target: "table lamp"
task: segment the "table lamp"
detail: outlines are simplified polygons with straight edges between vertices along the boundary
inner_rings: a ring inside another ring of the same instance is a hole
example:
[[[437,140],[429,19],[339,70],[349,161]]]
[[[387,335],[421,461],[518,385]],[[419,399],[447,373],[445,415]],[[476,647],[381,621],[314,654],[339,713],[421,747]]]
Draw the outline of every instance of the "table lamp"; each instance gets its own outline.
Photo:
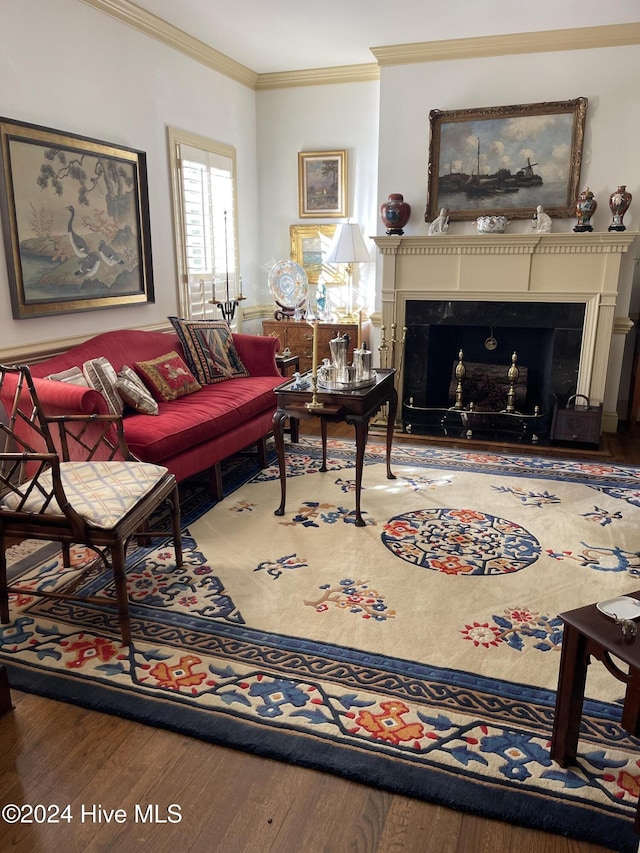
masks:
[[[343,318],[344,322],[358,322],[358,318],[353,311],[353,290],[352,279],[354,263],[372,262],[359,226],[355,223],[345,223],[338,226],[332,243],[324,263],[331,264],[346,264],[347,282],[347,316]]]

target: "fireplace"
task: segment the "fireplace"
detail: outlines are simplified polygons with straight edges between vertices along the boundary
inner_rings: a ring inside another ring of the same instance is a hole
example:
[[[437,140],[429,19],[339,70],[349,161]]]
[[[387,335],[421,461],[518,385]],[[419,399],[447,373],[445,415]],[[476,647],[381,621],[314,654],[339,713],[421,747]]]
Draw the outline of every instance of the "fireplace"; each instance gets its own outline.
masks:
[[[623,341],[614,341],[614,334],[625,335],[633,325],[625,315],[615,317],[619,295],[623,292],[623,310],[627,312],[631,289],[632,265],[622,268],[623,257],[637,236],[636,232],[572,233],[432,235],[423,237],[374,237],[381,256],[382,340],[397,341],[393,347],[400,400],[398,428],[405,417],[407,405],[446,408],[451,405],[450,375],[461,349],[466,362],[502,366],[508,371],[514,351],[519,365],[527,368],[527,389],[522,413],[547,412],[556,400],[563,407],[572,394],[585,395],[595,406],[605,402],[604,429],[617,429],[616,400],[622,362]],[[488,338],[495,338],[496,348],[486,346]],[[605,391],[611,401],[607,412]],[[609,363],[613,352],[615,365]]]

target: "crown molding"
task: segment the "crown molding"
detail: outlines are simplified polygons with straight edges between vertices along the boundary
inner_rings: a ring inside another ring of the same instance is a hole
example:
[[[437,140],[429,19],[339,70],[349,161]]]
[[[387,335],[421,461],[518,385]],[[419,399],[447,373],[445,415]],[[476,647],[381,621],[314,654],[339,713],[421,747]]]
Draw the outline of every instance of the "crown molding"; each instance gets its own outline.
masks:
[[[258,79],[256,87],[257,90],[318,85],[375,81],[379,80],[380,74],[378,63],[364,64],[308,69],[285,72],[263,73],[258,75]]]
[[[85,4],[118,20],[176,50],[196,61],[252,89],[261,90],[291,87],[374,81],[379,79],[381,66],[531,53],[576,50],[631,45],[640,43],[640,23],[621,24],[573,29],[511,34],[375,47],[370,49],[377,61],[372,63],[259,74],[153,14],[144,10],[129,0],[80,0]]]
[[[517,54],[577,50],[638,44],[640,40],[640,23],[631,23],[571,29],[510,34],[376,47],[370,48],[380,66],[387,66],[414,63],[465,59]]]
[[[257,73],[172,25],[155,15],[144,10],[129,0],[80,0],[85,4],[114,18],[153,38],[195,60],[250,88],[255,89],[258,77]]]

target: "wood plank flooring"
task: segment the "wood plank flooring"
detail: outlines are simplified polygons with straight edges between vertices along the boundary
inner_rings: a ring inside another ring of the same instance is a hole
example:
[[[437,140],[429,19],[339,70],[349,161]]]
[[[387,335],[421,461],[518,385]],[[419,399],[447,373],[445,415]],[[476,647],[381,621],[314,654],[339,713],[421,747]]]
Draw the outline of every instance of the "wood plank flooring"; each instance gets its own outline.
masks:
[[[156,853],[176,850],[209,853],[433,853],[596,853],[609,849],[478,817],[350,782],[338,777],[274,761],[170,732],[13,690],[14,709],[0,718],[0,806],[8,803],[70,807],[71,822],[10,825],[0,819],[0,850],[32,853],[55,851],[127,853],[142,849]],[[640,464],[640,435],[622,433],[607,438],[603,452],[585,456],[630,464]],[[172,803],[179,807],[180,823],[167,823]],[[143,822],[149,806],[157,806],[157,822]],[[334,425],[331,435],[351,436],[351,429]],[[123,809],[124,822],[116,824],[113,809]],[[315,432],[313,421],[302,424],[303,432]],[[499,449],[494,445],[482,445],[479,449]],[[544,447],[532,451],[544,455]]]

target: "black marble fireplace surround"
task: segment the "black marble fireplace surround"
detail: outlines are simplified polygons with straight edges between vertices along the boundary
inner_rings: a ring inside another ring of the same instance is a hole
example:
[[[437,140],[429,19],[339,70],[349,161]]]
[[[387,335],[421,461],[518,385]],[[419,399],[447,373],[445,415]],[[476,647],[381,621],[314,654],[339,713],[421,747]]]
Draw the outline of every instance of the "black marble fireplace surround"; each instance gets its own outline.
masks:
[[[504,367],[505,376],[510,366],[512,355],[516,351],[518,364],[528,370],[526,400],[520,412],[532,415],[537,405],[543,414],[551,412],[555,401],[563,406],[576,390],[586,305],[578,303],[447,300],[439,301],[411,300],[406,303],[405,322],[407,333],[404,357],[403,420],[410,430],[413,408],[446,409],[451,406],[450,387],[452,368],[462,348],[465,361]],[[494,349],[488,348],[485,343],[492,337],[497,343]],[[420,427],[421,417],[417,416],[415,427]]]

